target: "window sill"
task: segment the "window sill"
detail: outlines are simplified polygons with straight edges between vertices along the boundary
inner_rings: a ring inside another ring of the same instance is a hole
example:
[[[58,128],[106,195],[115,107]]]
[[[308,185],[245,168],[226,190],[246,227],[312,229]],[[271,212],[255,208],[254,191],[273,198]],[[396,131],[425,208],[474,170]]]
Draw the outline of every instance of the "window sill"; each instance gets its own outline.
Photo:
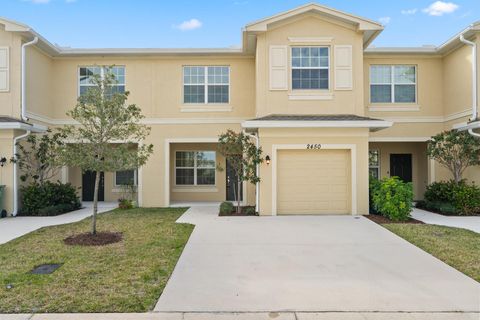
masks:
[[[403,112],[408,111],[406,112],[415,111],[420,111],[420,106],[418,105],[399,105],[391,104],[389,105],[370,105],[368,108],[369,111],[374,112]]]
[[[188,186],[184,187],[180,186],[177,186],[172,189],[172,192],[177,193],[215,193],[219,191],[216,187],[192,186]]]
[[[119,186],[117,186],[112,189],[111,190],[112,193],[127,193],[130,191],[126,189],[123,189]],[[136,192],[137,191],[133,192],[136,193]]]
[[[219,105],[213,104],[185,104],[181,106],[180,111],[183,112],[189,112],[193,113],[198,112],[231,112],[233,108],[231,105],[225,104],[217,104]]]
[[[333,100],[334,96],[333,93],[320,93],[314,92],[316,93],[290,93],[288,94],[289,100],[321,100],[319,101],[326,100]]]

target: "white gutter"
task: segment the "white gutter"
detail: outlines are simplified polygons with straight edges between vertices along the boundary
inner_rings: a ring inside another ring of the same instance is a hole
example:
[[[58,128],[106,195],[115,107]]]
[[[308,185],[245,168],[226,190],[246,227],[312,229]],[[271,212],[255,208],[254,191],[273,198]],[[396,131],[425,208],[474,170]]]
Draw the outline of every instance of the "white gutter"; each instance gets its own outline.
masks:
[[[18,165],[15,161],[13,171],[13,192],[14,196],[13,209],[12,215],[15,216],[18,214],[18,177],[17,179],[18,173]],[[17,145],[18,141],[30,135],[32,131],[28,130],[25,134],[15,137],[13,141],[13,156],[15,157],[17,153]]]
[[[463,33],[462,33],[459,38],[461,42],[462,42],[472,47],[472,116],[470,120],[471,121],[477,121],[478,117],[478,113],[477,109],[478,103],[477,93],[478,89],[477,82],[477,51],[476,44],[473,42],[469,41],[465,39]],[[471,130],[468,131],[471,132]]]
[[[259,210],[259,183],[257,180],[256,185],[255,196],[256,194],[255,210],[258,214]],[[247,133],[244,129],[244,134],[255,139],[255,143],[257,150],[259,147],[259,139],[258,134],[256,135],[251,134]],[[258,163],[256,166],[256,172],[257,178],[259,175],[259,170],[260,168]]]
[[[38,37],[35,37],[32,41],[25,43],[22,45],[21,56],[21,70],[22,74],[21,83],[21,118],[23,121],[27,121],[28,119],[26,115],[26,61],[26,47],[37,43],[38,41]]]

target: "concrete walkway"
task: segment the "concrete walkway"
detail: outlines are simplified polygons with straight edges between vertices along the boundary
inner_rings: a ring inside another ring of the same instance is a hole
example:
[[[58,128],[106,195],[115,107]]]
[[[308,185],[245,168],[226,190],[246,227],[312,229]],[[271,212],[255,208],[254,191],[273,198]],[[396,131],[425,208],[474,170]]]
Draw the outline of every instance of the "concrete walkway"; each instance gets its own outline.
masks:
[[[379,312],[371,313],[351,313],[345,312],[311,313],[296,312],[242,313],[155,313],[106,314],[38,314],[34,315],[30,314],[18,315],[0,315],[0,320],[104,320],[478,320],[480,316],[478,313],[383,313]]]
[[[0,244],[2,244],[19,237],[38,229],[49,226],[66,224],[76,222],[92,215],[93,202],[82,202],[83,209],[78,210],[57,216],[47,217],[22,217],[24,216],[10,217],[0,219]],[[103,202],[99,203],[98,212],[100,213],[112,210],[118,206],[117,203]]]
[[[470,230],[475,232],[480,233],[480,216],[446,216],[434,213],[416,208],[414,208],[411,215],[414,219],[422,221],[428,224],[440,225],[461,228]]]
[[[286,216],[264,217],[217,217],[218,207],[192,207],[177,221],[192,223],[196,226],[168,283],[155,308],[159,312],[325,312],[357,312],[350,317],[337,319],[358,319],[357,314],[366,313],[387,312],[476,312],[480,312],[480,284],[366,218],[349,216]],[[312,313],[306,313],[304,319],[310,317]],[[328,319],[327,314],[322,313],[323,319]]]

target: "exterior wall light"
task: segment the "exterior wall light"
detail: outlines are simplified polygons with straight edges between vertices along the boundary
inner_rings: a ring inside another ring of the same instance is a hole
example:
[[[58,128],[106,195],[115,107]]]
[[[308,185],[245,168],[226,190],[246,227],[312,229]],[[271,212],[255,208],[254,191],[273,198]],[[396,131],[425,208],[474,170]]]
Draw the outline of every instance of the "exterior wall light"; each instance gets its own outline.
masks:
[[[270,165],[270,158],[268,154],[265,159],[267,165]]]

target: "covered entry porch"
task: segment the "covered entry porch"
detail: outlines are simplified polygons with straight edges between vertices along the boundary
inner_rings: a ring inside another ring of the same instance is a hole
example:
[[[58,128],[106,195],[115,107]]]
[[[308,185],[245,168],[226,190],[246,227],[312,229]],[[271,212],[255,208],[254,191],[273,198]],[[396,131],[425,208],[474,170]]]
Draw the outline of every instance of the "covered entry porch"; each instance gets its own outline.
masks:
[[[369,171],[371,176],[381,179],[385,177],[397,176],[406,182],[412,182],[414,194],[414,200],[422,200],[426,189],[426,186],[435,181],[435,165],[434,161],[429,159],[426,153],[427,141],[408,141],[404,142],[386,141],[377,141],[370,139],[369,146]]]

